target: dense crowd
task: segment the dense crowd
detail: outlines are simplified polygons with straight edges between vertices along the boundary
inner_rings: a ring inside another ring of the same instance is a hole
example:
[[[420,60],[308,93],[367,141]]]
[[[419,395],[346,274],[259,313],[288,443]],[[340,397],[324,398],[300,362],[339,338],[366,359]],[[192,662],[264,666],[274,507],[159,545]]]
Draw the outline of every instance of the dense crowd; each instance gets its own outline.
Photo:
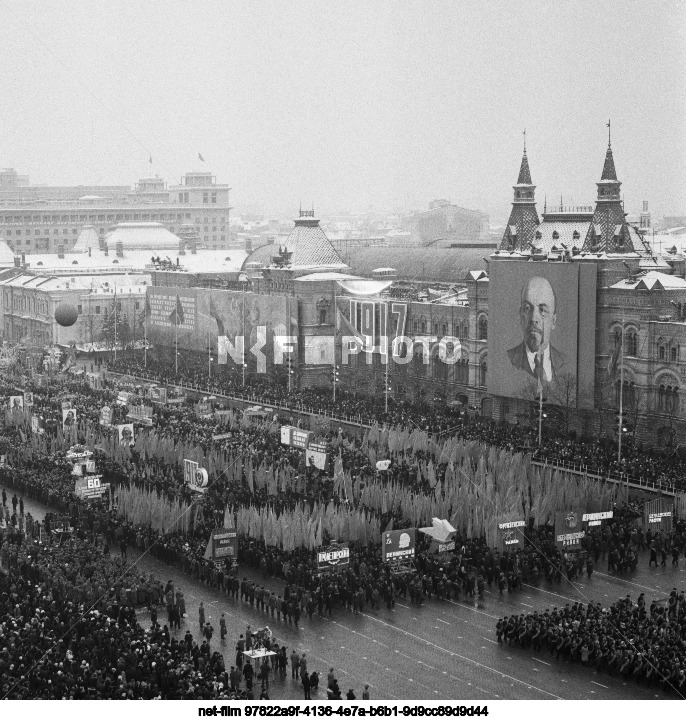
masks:
[[[420,539],[415,572],[394,574],[382,560],[378,543],[351,543],[350,564],[342,574],[319,574],[312,550],[286,551],[246,537],[239,537],[238,562],[259,569],[264,578],[282,578],[283,590],[280,594],[239,575],[230,563],[216,565],[203,558],[210,530],[222,522],[225,508],[240,503],[269,504],[277,511],[318,497],[342,503],[333,492],[331,467],[323,472],[303,467],[302,454],[281,444],[271,423],[242,424],[217,444],[211,437],[226,430],[221,416],[201,417],[184,407],[156,408],[156,431],[175,442],[193,442],[207,451],[214,446],[292,468],[303,477],[303,485],[269,498],[264,490],[248,488],[245,482],[216,478],[199,502],[194,525],[187,534],[134,526],[105,505],[88,505],[74,499],[72,469],[61,450],[45,453],[30,451],[20,423],[4,428],[12,466],[0,469],[0,481],[16,493],[3,508],[8,529],[26,531],[30,539],[35,527],[18,506],[22,494],[41,501],[67,514],[81,536],[61,552],[74,554],[73,561],[33,557],[32,566],[58,564],[76,571],[71,577],[50,579],[76,605],[96,605],[97,614],[87,618],[89,634],[112,622],[123,628],[121,648],[132,638],[160,651],[174,677],[185,674],[175,693],[236,694],[237,687],[217,662],[197,660],[204,653],[170,639],[169,628],[177,618],[167,602],[167,592],[154,578],[131,578],[126,598],[116,583],[110,592],[106,564],[101,576],[92,574],[92,553],[104,553],[88,540],[101,538],[106,550],[119,547],[124,559],[127,546],[136,545],[198,579],[262,611],[269,622],[298,625],[304,617],[346,609],[351,613],[393,606],[399,596],[419,605],[428,598],[473,600],[495,585],[499,593],[516,592],[524,584],[559,583],[565,578],[590,577],[602,558],[611,572],[628,573],[636,566],[639,551],[648,547],[657,564],[671,555],[674,564],[686,550],[686,526],[678,522],[671,534],[644,534],[635,520],[640,516],[637,504],[615,509],[615,517],[584,539],[582,553],[566,554],[557,549],[550,526],[525,529],[526,543],[516,551],[501,553],[487,546],[482,539],[456,535],[456,553],[441,557],[430,555]],[[170,498],[190,497],[180,465],[133,452],[117,459],[96,449],[98,468],[115,489],[131,484],[152,488]],[[46,436],[52,438],[62,433],[60,400],[67,397],[80,418],[96,424],[103,399],[114,400],[114,390],[96,391],[79,381],[66,381],[49,389],[34,388],[34,411],[44,418]],[[108,662],[93,679],[95,691],[88,686],[64,685],[79,697],[108,697],[97,693],[136,698],[171,697],[168,676],[155,671],[153,679],[122,676],[117,664]],[[332,457],[339,451],[347,469],[364,481],[375,474],[360,439],[334,430],[322,434]],[[469,422],[459,419],[457,432],[478,441],[517,447],[516,429],[488,422]],[[127,609],[140,602],[168,607],[167,627],[143,631]],[[415,472],[421,453],[401,459],[392,469],[391,478],[421,493],[429,490]],[[27,572],[22,543],[5,543],[0,561],[24,578]],[[409,405],[402,413],[435,431],[456,422],[450,411],[429,421],[429,411],[422,408],[417,416]],[[27,594],[26,614],[42,616],[41,609],[56,596]],[[403,529],[411,524],[397,512],[384,512],[381,523]],[[16,598],[23,597],[17,577],[13,581]],[[0,391],[9,396],[15,386],[9,382]],[[100,668],[104,659],[81,659]],[[33,689],[21,682],[17,687],[30,696]],[[209,681],[207,665],[215,671]]]
[[[98,547],[79,534],[69,540],[54,538],[48,533],[36,544],[30,536],[9,532],[3,537],[0,580],[0,697],[7,699],[221,699],[238,698],[239,691],[232,685],[219,652],[211,653],[208,642],[199,644],[191,638],[178,641],[170,636],[169,629],[155,622],[146,630],[137,622],[134,606],[127,594],[127,586],[143,581],[152,590],[159,586],[153,579],[138,577],[119,560],[110,556],[106,546]]]
[[[575,603],[543,612],[506,616],[498,621],[496,629],[497,641],[537,652],[547,651],[558,659],[593,667],[603,672],[650,686],[657,685],[682,697],[686,689],[686,602],[684,591],[679,592],[674,588],[666,600],[647,602],[643,593],[633,602],[629,595],[606,608],[599,603]]]
[[[338,389],[335,401],[330,389],[289,390],[286,385],[266,376],[258,375],[251,376],[244,387],[241,376],[223,371],[208,378],[206,369],[183,366],[177,373],[173,367],[158,363],[152,368],[130,358],[123,358],[110,367],[116,371],[183,385],[196,386],[214,393],[229,395],[248,395],[258,402],[306,410],[315,413],[328,413],[342,419],[348,418],[365,424],[382,423],[425,429],[433,433],[446,433],[506,448],[532,448],[535,458],[549,462],[584,466],[591,472],[618,477],[626,476],[641,482],[686,489],[686,461],[672,449],[652,450],[644,447],[627,434],[623,439],[622,459],[618,461],[616,440],[609,438],[569,438],[545,428],[543,444],[538,448],[530,428],[524,424],[493,423],[455,405],[435,404],[431,406],[416,400],[392,400],[387,411],[383,394],[371,397]]]

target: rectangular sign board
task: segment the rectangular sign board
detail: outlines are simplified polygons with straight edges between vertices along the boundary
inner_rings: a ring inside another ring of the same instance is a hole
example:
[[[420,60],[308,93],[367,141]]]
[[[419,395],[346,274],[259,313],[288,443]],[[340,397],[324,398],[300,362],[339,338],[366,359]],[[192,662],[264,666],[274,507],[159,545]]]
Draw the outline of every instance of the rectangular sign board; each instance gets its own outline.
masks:
[[[349,546],[341,544],[336,544],[320,550],[317,555],[317,563],[319,571],[349,565],[350,560],[349,553]]]
[[[389,562],[410,561],[415,557],[416,535],[416,528],[411,528],[402,530],[382,532],[382,558],[383,562]]]

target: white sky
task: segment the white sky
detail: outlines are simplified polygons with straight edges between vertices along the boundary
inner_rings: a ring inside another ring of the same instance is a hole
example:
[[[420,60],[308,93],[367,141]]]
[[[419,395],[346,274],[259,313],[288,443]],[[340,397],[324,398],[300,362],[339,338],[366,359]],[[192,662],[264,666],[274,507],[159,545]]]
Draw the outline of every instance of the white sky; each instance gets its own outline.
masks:
[[[453,0],[329,2],[247,0],[140,1],[1,0],[5,62],[0,82],[0,165],[28,173],[33,184],[132,184],[152,171],[173,183],[187,170],[209,169],[233,188],[232,203],[255,204],[267,213],[295,213],[301,200],[323,215],[347,209],[425,208],[437,196],[491,213],[492,222],[505,222],[521,158],[522,130],[526,126],[530,164],[541,210],[545,194],[556,202],[593,203],[607,144],[605,123],[612,117],[613,148],[628,212],[639,212],[642,199],[649,200],[655,216],[686,211],[686,6],[676,0],[550,0]]]

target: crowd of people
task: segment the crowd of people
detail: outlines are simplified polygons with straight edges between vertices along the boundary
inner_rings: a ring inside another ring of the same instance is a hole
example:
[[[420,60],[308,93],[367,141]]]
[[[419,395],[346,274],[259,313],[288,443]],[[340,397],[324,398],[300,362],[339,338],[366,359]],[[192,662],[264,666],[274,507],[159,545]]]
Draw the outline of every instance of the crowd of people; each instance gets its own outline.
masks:
[[[327,413],[336,417],[366,424],[379,423],[421,428],[433,433],[448,433],[500,447],[531,449],[534,458],[550,462],[583,466],[590,472],[617,477],[628,477],[641,482],[686,489],[686,460],[674,449],[649,449],[636,442],[630,434],[623,437],[622,459],[618,461],[616,440],[612,438],[571,438],[545,428],[543,444],[539,448],[527,424],[494,423],[456,405],[436,404],[430,406],[421,401],[409,399],[392,399],[387,410],[383,394],[371,397],[338,388],[335,400],[330,389],[312,388],[294,390],[266,375],[251,375],[244,386],[241,375],[221,371],[208,378],[205,367],[186,365],[178,369],[158,362],[152,367],[130,358],[122,358],[110,366],[115,371],[175,384],[198,387],[209,392],[227,395],[248,396],[258,402],[289,407],[315,413]]]
[[[686,601],[684,593],[674,588],[666,600],[653,600],[649,606],[643,593],[634,602],[629,595],[605,608],[599,603],[573,603],[540,612],[507,616],[498,620],[496,628],[497,642],[537,652],[547,651],[556,658],[571,663],[578,663],[621,678],[650,686],[658,685],[682,698],[686,689]]]
[[[211,530],[222,523],[226,507],[240,504],[270,505],[277,511],[314,498],[343,502],[334,494],[331,468],[322,471],[304,467],[301,452],[282,445],[270,422],[246,424],[228,434],[220,416],[199,417],[186,406],[168,406],[155,409],[155,428],[162,436],[177,442],[190,442],[208,451],[213,447],[247,454],[258,462],[288,466],[303,476],[300,487],[269,497],[264,489],[249,489],[245,483],[217,477],[196,505],[195,523],[187,533],[156,530],[149,526],[134,526],[106,504],[88,504],[74,499],[72,468],[61,448],[45,454],[31,449],[21,423],[6,424],[4,431],[10,465],[0,469],[0,481],[14,494],[2,503],[7,536],[0,557],[3,566],[21,571],[27,541],[8,542],[12,535],[34,537],[36,525],[21,511],[22,495],[39,500],[66,515],[79,533],[64,550],[74,554],[75,575],[54,581],[71,603],[89,608],[94,601],[98,615],[88,620],[94,633],[113,618],[125,639],[144,639],[146,646],[161,648],[170,668],[184,667],[184,680],[175,693],[218,694],[238,694],[238,686],[212,655],[202,663],[202,644],[177,644],[168,631],[177,620],[174,612],[162,628],[140,629],[127,609],[141,603],[167,605],[168,591],[153,578],[128,578],[126,599],[120,588],[108,593],[107,570],[104,578],[92,572],[92,555],[119,548],[122,564],[131,545],[147,551],[201,581],[263,612],[267,622],[297,625],[315,613],[328,616],[340,609],[355,614],[367,609],[392,608],[399,597],[419,605],[428,599],[472,601],[494,586],[500,594],[516,592],[524,584],[553,584],[585,574],[590,577],[603,558],[611,572],[626,573],[636,566],[639,550],[649,549],[664,562],[669,553],[675,563],[686,550],[686,525],[677,522],[670,534],[644,534],[636,520],[640,513],[636,504],[615,509],[615,516],[584,538],[582,553],[563,553],[557,548],[551,526],[525,528],[526,542],[515,551],[501,553],[461,531],[456,536],[456,552],[440,557],[428,554],[428,544],[420,540],[413,572],[394,572],[382,561],[379,543],[351,542],[349,566],[341,574],[319,574],[313,552],[303,548],[287,551],[241,535],[238,540],[238,563],[259,569],[264,578],[282,578],[281,594],[237,574],[233,564],[217,565],[203,557]],[[141,454],[134,449],[116,460],[103,449],[94,449],[99,472],[115,488],[133,484],[151,488],[170,499],[191,498],[180,464]],[[61,434],[61,402],[67,398],[80,421],[97,424],[102,403],[115,397],[114,389],[95,390],[80,380],[66,380],[47,388],[33,387],[33,412],[41,415],[45,435],[53,439]],[[395,408],[388,421],[409,424],[513,448],[520,447],[516,429],[485,421],[468,422],[448,408],[443,414],[409,406]],[[95,691],[85,686],[71,692],[77,694],[104,693],[136,698],[169,697],[168,675],[155,671],[153,680],[121,676],[116,662],[94,676]],[[364,481],[375,474],[359,438],[349,437],[339,429],[321,434],[333,458],[339,452],[347,469]],[[392,478],[418,492],[427,491],[410,457],[394,465]],[[408,528],[409,520],[392,510],[381,514],[382,527]],[[37,596],[25,613],[37,615],[51,596]],[[15,391],[16,383],[8,381],[0,389],[7,397]],[[299,402],[312,401],[315,393],[308,390]],[[29,695],[28,679],[16,687]],[[217,380],[216,392],[226,391]],[[213,435],[227,436],[214,442]],[[98,547],[92,539],[103,539]]]

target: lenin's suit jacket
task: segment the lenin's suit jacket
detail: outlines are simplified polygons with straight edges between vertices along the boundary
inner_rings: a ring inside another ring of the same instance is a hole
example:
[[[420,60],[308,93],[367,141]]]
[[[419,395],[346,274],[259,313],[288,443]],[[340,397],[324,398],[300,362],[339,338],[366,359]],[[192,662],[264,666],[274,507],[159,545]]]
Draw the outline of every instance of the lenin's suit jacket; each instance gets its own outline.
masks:
[[[509,359],[514,367],[527,373],[535,379],[535,375],[530,366],[526,351],[526,345],[523,340],[519,345],[507,351]],[[553,382],[558,376],[565,363],[566,357],[551,345],[550,348],[550,354]]]

